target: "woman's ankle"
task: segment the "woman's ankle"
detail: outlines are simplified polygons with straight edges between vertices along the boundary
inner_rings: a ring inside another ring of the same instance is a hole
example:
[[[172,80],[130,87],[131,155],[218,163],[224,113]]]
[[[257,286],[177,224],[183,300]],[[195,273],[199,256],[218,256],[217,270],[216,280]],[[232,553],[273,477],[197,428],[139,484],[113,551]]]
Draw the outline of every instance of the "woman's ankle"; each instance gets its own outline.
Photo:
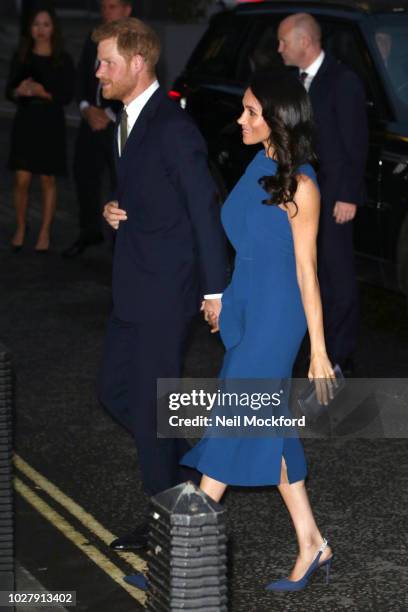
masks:
[[[299,552],[300,556],[307,555],[314,552],[318,549],[324,544],[325,540],[319,533],[302,538],[299,542]]]

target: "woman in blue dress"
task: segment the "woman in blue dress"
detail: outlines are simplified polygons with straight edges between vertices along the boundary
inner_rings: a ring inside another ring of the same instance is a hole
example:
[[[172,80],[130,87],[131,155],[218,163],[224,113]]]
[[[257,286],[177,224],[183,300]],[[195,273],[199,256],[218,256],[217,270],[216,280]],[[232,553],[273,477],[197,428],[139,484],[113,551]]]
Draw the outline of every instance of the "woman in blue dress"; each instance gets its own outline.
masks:
[[[243,142],[248,145],[262,144],[263,148],[254,158],[224,204],[222,218],[225,230],[236,251],[235,268],[231,282],[222,297],[219,310],[203,311],[214,332],[219,330],[226,349],[220,379],[273,379],[290,378],[294,362],[305,333],[308,328],[311,348],[309,379],[324,379],[328,384],[321,387],[323,393],[330,391],[330,381],[336,378],[326,352],[321,301],[316,268],[316,243],[320,205],[320,197],[315,174],[310,162],[314,158],[312,146],[313,123],[310,102],[302,85],[289,74],[276,76],[256,74],[243,98],[243,111],[238,121],[242,129]],[[270,590],[299,590],[305,587],[311,574],[320,567],[330,568],[332,551],[318,529],[309,502],[305,486],[307,470],[302,445],[297,437],[216,437],[207,435],[183,457],[182,463],[195,468],[202,473],[201,489],[216,501],[220,500],[228,484],[247,486],[277,485],[292,519],[298,541],[299,553],[289,577],[267,585]]]

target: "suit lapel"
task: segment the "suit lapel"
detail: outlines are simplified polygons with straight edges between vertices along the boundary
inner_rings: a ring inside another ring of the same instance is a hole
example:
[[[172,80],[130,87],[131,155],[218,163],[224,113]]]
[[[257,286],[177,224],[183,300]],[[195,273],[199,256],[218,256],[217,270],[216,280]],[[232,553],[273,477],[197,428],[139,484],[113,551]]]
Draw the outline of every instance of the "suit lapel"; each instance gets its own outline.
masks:
[[[120,121],[121,113],[117,113],[114,129],[114,140],[113,144],[114,154],[114,159],[116,171],[116,174],[119,175],[120,169],[120,159],[118,147],[118,134],[120,125]]]
[[[132,129],[127,140],[121,157],[120,158],[120,162],[125,162],[128,155],[130,154],[134,155],[137,149],[144,137],[148,128],[149,124],[157,109],[164,95],[160,87],[158,88],[151,97],[143,108]],[[117,131],[119,128],[117,125]]]
[[[327,53],[322,64],[316,75],[313,79],[309,90],[309,94],[312,100],[317,94],[318,96],[318,91],[322,81],[324,80],[325,75],[330,67],[331,59]]]
[[[128,172],[135,173],[135,168],[139,168],[142,166],[136,163],[141,152],[140,145],[145,137],[146,133],[159,105],[164,96],[160,87],[154,93],[143,108],[130,133],[126,142],[122,155],[119,155],[118,144],[118,134],[120,127],[120,115],[118,116],[115,127],[115,138],[114,149],[119,191],[126,188],[126,176]]]

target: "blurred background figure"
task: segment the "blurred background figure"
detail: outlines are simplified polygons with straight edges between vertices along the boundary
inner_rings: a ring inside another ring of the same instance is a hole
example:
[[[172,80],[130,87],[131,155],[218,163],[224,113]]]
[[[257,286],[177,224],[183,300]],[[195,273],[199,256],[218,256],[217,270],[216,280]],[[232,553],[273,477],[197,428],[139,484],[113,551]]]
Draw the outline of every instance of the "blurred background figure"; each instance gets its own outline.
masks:
[[[406,105],[408,102],[408,47],[406,43],[406,37],[402,31],[397,29],[392,30],[385,27],[375,33],[375,41],[386,70],[398,99]]]
[[[102,189],[103,179],[107,172],[112,192],[115,186],[115,176],[113,156],[113,131],[117,112],[121,110],[122,103],[104,100],[99,82],[95,75],[97,67],[97,47],[89,35],[84,45],[78,67],[78,75],[76,96],[82,117],[77,137],[74,158],[74,176],[79,207],[79,237],[62,255],[70,258],[78,256],[88,247],[103,241],[101,227]],[[131,16],[132,0],[102,0],[100,4],[101,18],[104,23]]]
[[[17,104],[17,108],[12,129],[9,162],[9,168],[15,172],[14,201],[16,211],[17,227],[11,242],[12,247],[16,252],[22,248],[26,232],[26,221],[29,190],[33,174],[40,175],[43,205],[42,220],[35,248],[36,252],[43,253],[48,252],[50,241],[50,232],[56,206],[56,175],[63,175],[66,171],[66,144],[65,121],[63,106],[69,103],[73,96],[74,84],[74,68],[72,59],[63,49],[61,34],[53,9],[46,5],[38,4],[28,19],[26,29],[21,39],[18,50],[12,58],[6,89],[6,96]]]
[[[376,31],[375,38],[377,46],[385,65],[387,66],[389,58],[391,53],[392,45],[392,38],[390,33],[383,31]]]

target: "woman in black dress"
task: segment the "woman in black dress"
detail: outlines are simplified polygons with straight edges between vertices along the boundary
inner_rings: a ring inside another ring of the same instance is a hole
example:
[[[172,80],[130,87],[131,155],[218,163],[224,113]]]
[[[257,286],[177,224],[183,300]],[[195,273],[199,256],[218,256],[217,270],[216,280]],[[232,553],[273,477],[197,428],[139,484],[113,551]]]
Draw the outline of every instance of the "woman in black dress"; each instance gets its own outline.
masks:
[[[60,33],[55,15],[50,8],[37,8],[31,15],[27,25],[26,35],[22,37],[19,49],[12,59],[8,81],[6,95],[18,105],[12,129],[9,168],[15,172],[14,199],[17,221],[17,227],[11,243],[14,250],[19,251],[23,246],[26,230],[26,218],[29,189],[33,174],[40,175],[43,205],[42,221],[35,248],[36,252],[43,253],[48,251],[50,240],[50,231],[56,207],[56,175],[63,175],[66,171],[66,145],[65,122],[63,106],[72,100],[74,88],[74,67],[71,57],[63,51]]]

